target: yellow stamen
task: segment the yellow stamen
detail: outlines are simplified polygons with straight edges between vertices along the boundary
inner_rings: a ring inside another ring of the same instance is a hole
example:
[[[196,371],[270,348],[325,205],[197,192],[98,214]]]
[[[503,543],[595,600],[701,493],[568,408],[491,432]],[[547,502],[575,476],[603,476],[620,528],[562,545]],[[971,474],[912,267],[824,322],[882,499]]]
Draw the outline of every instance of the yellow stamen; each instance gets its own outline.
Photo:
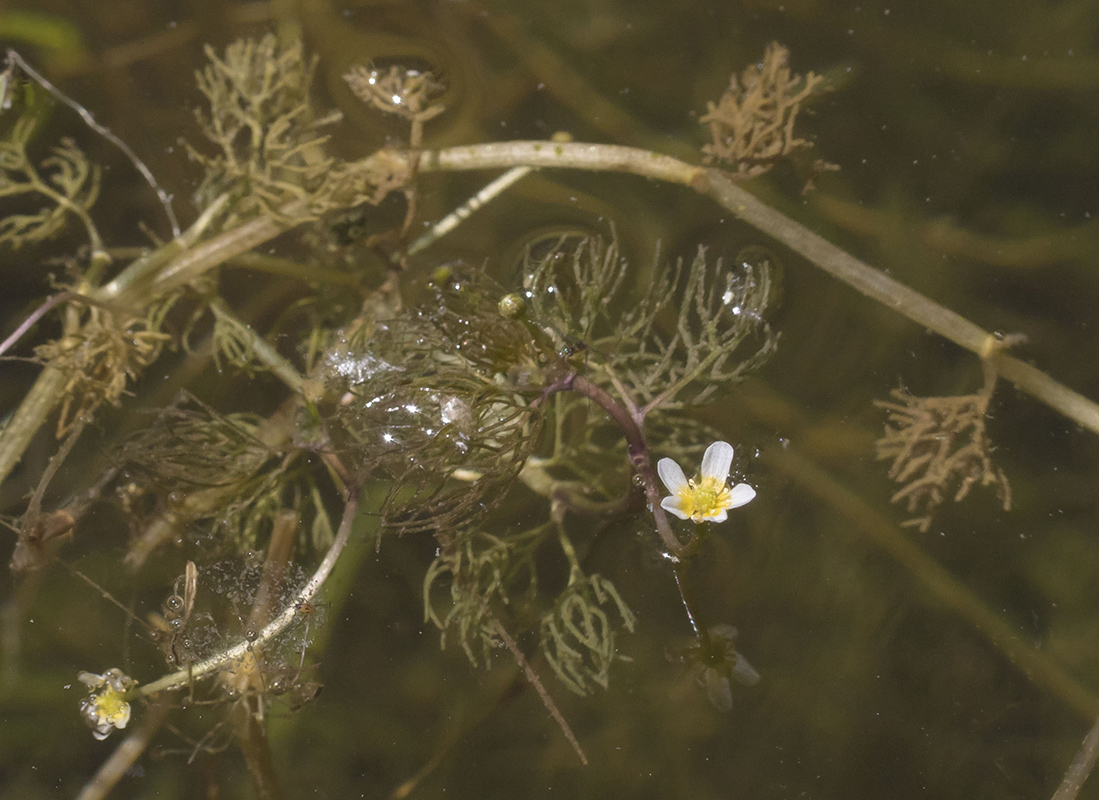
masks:
[[[693,480],[688,480],[688,486],[677,492],[681,502],[681,509],[692,521],[699,522],[713,517],[731,506],[731,497],[730,492],[725,483],[712,476],[704,476],[697,481]]]
[[[112,724],[121,719],[126,713],[129,707],[123,696],[112,688],[108,687],[96,696],[95,703],[95,708],[100,718]]]

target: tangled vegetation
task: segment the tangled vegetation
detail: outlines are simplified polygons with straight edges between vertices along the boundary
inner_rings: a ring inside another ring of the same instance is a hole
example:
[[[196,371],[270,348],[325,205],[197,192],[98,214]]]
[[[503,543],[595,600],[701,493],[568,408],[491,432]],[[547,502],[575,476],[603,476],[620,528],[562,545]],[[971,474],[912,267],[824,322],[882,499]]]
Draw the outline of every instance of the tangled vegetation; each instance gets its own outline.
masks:
[[[32,203],[0,220],[0,242],[16,249],[43,244],[75,226],[86,238],[58,290],[0,346],[7,353],[47,314],[61,332],[32,351],[41,376],[0,433],[0,479],[8,479],[38,430],[55,418],[58,446],[18,518],[11,569],[19,575],[52,568],[97,507],[119,515],[130,534],[116,583],[99,585],[69,565],[133,626],[146,651],[128,663],[73,666],[87,692],[78,709],[97,740],[128,729],[142,747],[195,703],[214,705],[220,715],[193,745],[193,751],[238,745],[260,796],[279,796],[265,728],[273,708],[296,710],[316,697],[328,582],[369,518],[376,549],[395,536],[430,538],[435,551],[420,584],[424,618],[475,667],[488,667],[506,650],[584,764],[588,757],[554,698],[560,688],[585,697],[612,686],[627,636],[643,623],[628,594],[586,563],[600,524],[630,524],[676,588],[691,639],[666,653],[722,712],[733,707],[731,679],[750,687],[761,677],[734,645],[737,633],[727,620],[708,621],[692,599],[689,567],[713,525],[756,496],[745,461],[695,414],[773,356],[779,342],[767,316],[778,293],[772,258],[758,246],[730,258],[701,242],[690,259],[656,260],[650,272],[625,258],[612,226],[601,235],[562,234],[526,252],[508,284],[459,261],[421,272],[407,266],[422,174],[457,169],[558,166],[631,172],[693,187],[766,230],[773,221],[734,185],[812,147],[795,129],[801,108],[821,86],[820,76],[791,73],[788,50],[774,43],[700,119],[712,136],[701,152],[708,169],[630,148],[530,141],[426,151],[424,126],[444,114],[441,79],[427,71],[361,62],[344,76],[355,98],[407,126],[406,136],[358,160],[342,159],[329,144],[340,116],[315,106],[315,60],[271,35],[206,50],[208,64],[195,75],[206,104],[186,153],[202,169],[189,228],[123,257],[102,239],[93,219],[101,172],[73,142],[39,143],[30,87],[39,85],[9,60],[14,106],[0,113],[0,197]],[[1008,478],[995,462],[985,422],[997,377],[1015,381],[1013,362],[940,308],[947,322],[926,324],[981,354],[987,380],[981,392],[960,398],[919,398],[897,391],[878,451],[919,529],[925,532],[945,499],[963,500],[974,485],[993,486],[1010,509]],[[215,363],[226,381],[269,374],[282,392],[264,411],[246,413],[181,390],[113,444],[103,465],[77,495],[55,502],[50,485],[79,440],[109,407],[125,406],[142,373],[168,352]],[[235,266],[294,277],[309,287],[272,320],[256,321],[224,284],[221,268]],[[929,301],[844,264],[825,267],[875,298],[887,293],[922,323]],[[1065,388],[1027,373],[1017,383],[1060,409],[1081,407]],[[118,601],[135,573],[162,580],[157,600],[142,607]],[[786,244],[832,256],[789,222]],[[394,204],[404,213],[369,235],[347,233],[363,221],[384,220]],[[696,464],[702,469],[691,478],[667,462]],[[181,562],[166,581],[157,564]],[[279,236],[279,257],[266,246]]]
[[[577,520],[652,513],[654,541],[675,569],[699,548],[701,533],[672,527],[660,505],[651,454],[689,455],[706,443],[687,436],[649,440],[647,429],[691,431],[688,412],[768,358],[777,342],[766,321],[772,279],[766,259],[723,261],[700,247],[692,260],[664,266],[640,289],[614,238],[564,236],[538,255],[529,254],[515,286],[499,286],[480,271],[457,265],[436,269],[416,305],[405,307],[400,288],[417,277],[391,269],[342,314],[316,315],[294,346],[273,347],[221,299],[212,269],[256,244],[244,231],[258,227],[257,240],[292,228],[302,243],[332,236],[331,212],[377,203],[399,191],[413,209],[415,162],[386,149],[358,163],[329,156],[320,128],[336,119],[313,108],[310,87],[314,66],[296,43],[284,49],[271,37],[234,43],[196,74],[209,108],[198,113],[199,126],[215,152],[187,145],[206,175],[194,196],[199,219],[176,240],[143,254],[112,277],[98,254],[105,249],[88,214],[96,195],[97,169],[68,141],[42,164],[56,173],[44,180],[25,154],[35,121],[15,108],[5,153],[10,194],[36,192],[52,203],[36,216],[7,218],[4,238],[15,247],[56,236],[71,215],[85,225],[94,254],[84,274],[66,289],[65,336],[36,349],[45,376],[61,376],[47,399],[24,406],[42,418],[59,403],[59,434],[69,448],[104,403],[119,404],[133,380],[169,346],[189,345],[166,332],[168,319],[185,319],[188,332],[208,328],[220,366],[250,375],[271,371],[289,388],[281,408],[268,416],[222,412],[184,393],[116,447],[110,468],[79,505],[63,509],[64,534],[44,535],[37,501],[18,524],[17,571],[44,568],[52,556],[45,547],[79,531],[83,513],[113,496],[130,529],[129,570],[143,570],[162,549],[182,541],[195,554],[158,611],[130,617],[178,672],[143,684],[112,666],[106,674],[81,673],[92,694],[82,708],[98,739],[129,723],[132,701],[195,685],[205,674],[219,677],[204,693],[259,721],[273,697],[309,684],[306,660],[310,629],[304,619],[350,536],[365,493],[379,494],[380,535],[433,535],[439,552],[423,579],[425,617],[476,664],[489,665],[497,648],[506,647],[521,666],[583,761],[584,753],[518,639],[529,633],[560,685],[582,696],[609,684],[621,634],[634,630],[636,617],[609,577],[584,570]],[[376,109],[407,120],[414,154],[425,123],[443,110],[429,103],[437,81],[430,75],[360,66],[346,76],[356,95]],[[527,526],[501,526],[495,511],[519,490],[542,496],[544,515]],[[321,252],[295,266],[302,278],[337,270]],[[299,573],[297,551],[325,554],[311,580]],[[555,547],[568,570],[563,583],[542,574]],[[236,732],[247,755],[256,732],[246,724]],[[223,571],[243,558],[245,567],[234,586]],[[333,526],[328,508],[343,498],[342,522]],[[43,476],[36,497],[43,496],[54,471]]]

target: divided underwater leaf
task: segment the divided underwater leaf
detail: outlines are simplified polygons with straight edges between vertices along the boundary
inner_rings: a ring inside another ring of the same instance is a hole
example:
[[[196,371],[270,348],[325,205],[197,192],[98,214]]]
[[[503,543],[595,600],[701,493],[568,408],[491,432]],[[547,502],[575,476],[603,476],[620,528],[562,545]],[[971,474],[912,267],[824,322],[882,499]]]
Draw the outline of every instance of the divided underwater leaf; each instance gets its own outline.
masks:
[[[960,503],[976,485],[994,487],[1005,511],[1011,508],[1011,490],[1007,477],[992,458],[992,445],[987,433],[986,418],[994,382],[994,376],[979,393],[964,396],[918,397],[903,389],[893,390],[892,401],[875,401],[875,405],[889,412],[885,432],[876,443],[877,460],[891,460],[889,477],[903,486],[890,498],[892,502],[904,502],[912,517],[901,524],[927,532],[938,509],[948,498]]]
[[[731,166],[736,176],[745,179],[765,173],[783,158],[812,146],[811,141],[795,136],[794,127],[803,102],[819,89],[823,77],[810,72],[803,76],[792,73],[789,66],[789,49],[773,41],[766,49],[762,61],[745,68],[740,75],[732,74],[729,87],[717,103],[709,102],[707,113],[698,120],[709,127],[712,141],[702,147],[706,163],[720,162]]]
[[[426,122],[445,111],[445,107],[435,101],[445,88],[430,72],[423,72],[398,65],[391,65],[386,69],[377,68],[372,65],[355,65],[344,77],[351,91],[366,104],[384,113],[397,115],[409,121]]]
[[[228,577],[235,588],[206,641],[170,637],[159,645],[179,672],[139,688],[142,697],[197,684],[191,668],[219,676],[209,696],[259,719],[278,686],[301,683],[315,592],[332,569],[360,511],[381,516],[381,532],[431,534],[438,551],[423,581],[424,616],[440,629],[443,644],[457,639],[472,663],[488,665],[505,647],[530,677],[523,650],[540,652],[565,688],[584,695],[606,685],[635,616],[608,577],[584,573],[603,522],[637,514],[633,522],[671,564],[683,564],[701,540],[683,524],[664,537],[662,510],[704,524],[749,499],[747,484],[727,489],[731,446],[710,446],[696,487],[678,470],[656,467],[681,502],[661,503],[644,489],[658,455],[696,464],[701,445],[723,437],[680,412],[711,400],[773,352],[777,339],[764,318],[777,281],[772,259],[758,251],[723,262],[700,247],[694,257],[647,271],[628,267],[613,240],[564,238],[547,257],[528,259],[524,285],[509,295],[473,270],[451,269],[418,310],[399,311],[356,328],[369,304],[365,237],[343,236],[354,280],[336,274],[342,305],[316,292],[301,299],[320,311],[305,336],[282,316],[269,339],[219,314],[213,331],[226,365],[224,380],[266,369],[289,385],[286,403],[267,419],[182,405],[171,408],[122,450],[121,509],[137,534],[127,563],[135,567],[160,545],[173,540],[209,554],[223,548],[248,564]],[[275,235],[233,241],[243,223],[269,223],[272,231],[310,220],[314,232],[333,233],[337,211],[360,223],[372,209],[350,208],[405,190],[406,225],[390,237],[402,245],[416,215],[416,172],[468,167],[483,155],[476,145],[460,149],[466,165],[444,160],[455,152],[423,150],[416,126],[442,111],[431,97],[439,87],[429,75],[405,67],[353,68],[347,79],[361,100],[413,123],[408,147],[383,149],[362,162],[344,163],[327,151],[323,126],[336,118],[316,111],[309,93],[315,62],[267,37],[213,51],[198,80],[211,109],[198,117],[215,153],[194,156],[207,170],[198,200],[202,223],[140,259],[147,293],[111,294],[104,303],[65,307],[65,334],[36,352],[63,376],[60,427],[76,428],[55,463],[103,401],[115,403],[170,339],[165,319],[173,303],[196,302],[195,319],[221,299],[214,271],[237,245],[238,257]],[[977,484],[994,486],[1007,509],[1011,492],[986,433],[988,392],[960,398],[917,398],[901,390],[886,404],[890,422],[877,447],[918,525],[925,529],[945,499],[960,500]],[[703,119],[713,135],[705,161],[726,163],[737,179],[759,174],[810,143],[794,134],[795,119],[820,78],[791,74],[785,49],[772,44],[762,62],[733,77],[729,90]],[[35,167],[26,154],[29,131],[20,120],[0,159],[0,196],[42,195],[52,203],[38,214],[13,215],[0,222],[0,240],[16,244],[51,238],[75,215],[87,227],[95,261],[102,248],[87,213],[98,191],[98,170],[67,140]],[[730,680],[751,684],[760,677],[734,646],[734,629],[702,623],[678,657],[720,710],[732,706]],[[327,551],[311,579],[295,572],[271,604],[260,603],[248,579],[281,525]],[[81,708],[99,738],[129,722],[128,677],[104,696],[111,672],[81,678],[94,693]],[[26,524],[44,541],[69,535],[80,513],[36,511],[49,480],[42,480]],[[304,279],[333,279],[310,258],[271,260],[234,264]],[[166,291],[158,279],[205,247],[207,262]],[[325,510],[338,496],[345,510],[337,531]],[[320,233],[287,249],[325,251]],[[394,285],[415,275],[407,260],[389,276]],[[197,619],[163,614],[194,637]],[[359,488],[382,503],[359,509]],[[503,143],[508,159],[533,143]],[[681,164],[697,178],[718,172]]]
[[[251,414],[222,414],[186,395],[181,404],[162,411],[155,424],[131,436],[118,451],[128,481],[127,496],[144,495],[155,502],[150,513],[130,513],[136,537],[127,561],[138,567],[153,548],[162,543],[150,537],[204,532],[216,551],[244,554],[260,546],[279,514],[291,508],[308,522],[309,540],[322,547],[331,541],[331,525],[313,473],[305,463],[307,453],[291,446],[291,430],[282,414],[266,420]]]
[[[208,66],[195,74],[200,89],[208,101],[209,112],[195,111],[205,137],[221,151],[211,157],[188,145],[190,156],[204,167],[206,176],[195,197],[199,208],[208,208],[221,196],[229,196],[234,206],[229,221],[265,215],[289,222],[315,218],[325,212],[365,203],[377,204],[391,191],[408,181],[407,168],[397,159],[374,158],[370,163],[340,161],[326,152],[327,136],[318,131],[340,119],[339,113],[321,114],[312,103],[311,90],[317,58],[306,59],[300,40],[285,48],[270,33],[259,40],[241,39],[228,46],[222,58],[207,45]]]
[[[209,103],[209,112],[195,111],[204,134],[221,152],[209,157],[190,147],[191,156],[206,169],[206,177],[196,196],[202,208],[227,191],[237,196],[243,214],[274,213],[290,200],[304,200],[317,190],[334,163],[320,148],[326,138],[316,133],[318,125],[310,94],[316,58],[306,61],[299,41],[284,49],[271,34],[259,40],[239,40],[228,46],[222,58],[210,46],[205,47],[209,65],[196,73],[197,84]]]
[[[0,218],[0,242],[18,248],[25,244],[45,241],[55,237],[64,229],[71,215],[75,216],[86,226],[94,251],[102,250],[99,238],[87,214],[99,196],[100,168],[91,163],[71,139],[66,138],[51,149],[51,154],[36,167],[26,150],[37,126],[37,118],[29,113],[19,117],[6,137],[0,141],[0,197],[15,197],[23,195],[38,195],[48,203],[35,213],[9,214]]]
[[[325,381],[332,396],[339,397],[332,434],[335,445],[363,475],[394,482],[381,512],[387,526],[401,532],[463,530],[490,511],[501,499],[537,442],[541,413],[531,402],[542,390],[542,385],[516,377],[537,366],[537,352],[522,325],[497,314],[495,301],[486,296],[485,281],[470,275],[443,281],[424,308],[380,323],[369,342],[347,341],[329,354],[325,361]]]
[[[89,307],[82,325],[70,334],[34,348],[36,357],[62,372],[66,379],[57,426],[59,438],[80,420],[89,418],[102,403],[118,405],[129,383],[146,367],[157,359],[172,337],[161,329],[176,298],[170,297],[164,301],[149,305],[144,319],[97,307]]]
[[[533,597],[537,590],[537,573],[533,556],[547,533],[543,527],[525,533],[497,536],[478,530],[458,537],[443,548],[427,570],[423,583],[424,621],[433,623],[440,631],[441,646],[445,649],[448,635],[455,635],[471,664],[488,666],[492,655],[502,645],[490,608],[510,605],[512,596]],[[435,597],[437,591],[444,585],[448,588],[449,605]]]
[[[710,262],[701,246],[688,265],[678,259],[672,268],[657,268],[641,298],[630,296],[637,276],[620,255],[616,241],[592,237],[573,243],[563,239],[550,253],[526,265],[524,286],[531,305],[531,319],[554,333],[561,346],[580,340],[586,344],[587,373],[592,379],[616,391],[627,390],[631,401],[646,411],[657,408],[678,409],[702,403],[721,387],[736,381],[770,357],[777,340],[763,316],[776,290],[772,282],[773,269],[766,258],[736,259],[731,266],[719,258]],[[756,351],[742,355],[737,351],[747,339]]]
[[[601,575],[584,576],[565,514],[622,513],[635,506],[621,430],[582,394],[559,390],[580,374],[591,375],[630,403],[639,396],[649,404],[634,411],[642,421],[651,410],[656,427],[684,434],[691,426],[688,419],[677,425],[677,409],[705,399],[722,384],[733,381],[772,352],[774,339],[761,316],[773,292],[767,262],[743,262],[732,272],[708,263],[701,251],[688,269],[678,263],[636,304],[625,291],[629,269],[614,243],[594,238],[559,242],[547,255],[528,265],[521,295],[507,295],[484,279],[453,275],[408,330],[393,320],[371,344],[370,375],[381,384],[413,385],[402,372],[410,354],[428,344],[415,380],[431,381],[457,370],[478,374],[477,385],[505,394],[530,414],[530,426],[512,426],[515,435],[529,437],[522,451],[522,483],[547,498],[552,522],[505,534],[488,534],[447,517],[434,533],[443,546],[424,581],[425,616],[447,636],[456,634],[471,661],[481,663],[499,646],[500,619],[528,616],[533,593],[519,604],[519,595],[539,585],[535,552],[549,544],[552,529],[571,568],[569,581],[539,618],[539,647],[564,686],[583,695],[606,683],[617,652],[615,628],[633,629],[634,617],[612,583]],[[407,398],[380,394],[367,402],[379,408],[375,422],[363,430],[383,438],[401,435],[385,425],[404,418]],[[552,429],[552,453],[535,456],[538,427]],[[733,353],[748,336],[757,336],[762,344],[741,363]],[[431,443],[419,440],[403,457],[418,468]],[[375,349],[398,329],[406,331],[399,345]],[[625,498],[594,499],[610,487],[619,487]],[[669,449],[697,447],[697,440],[679,445],[672,436]],[[479,477],[465,492],[480,498]],[[449,605],[438,590],[444,583],[450,586]],[[417,412],[438,404],[413,402]],[[603,609],[614,605],[618,623]],[[680,305],[667,310],[669,296]]]
[[[589,695],[596,686],[608,689],[610,669],[614,661],[624,659],[616,647],[615,625],[601,606],[609,605],[615,609],[624,629],[632,633],[637,619],[618,593],[612,582],[597,574],[585,576],[574,569],[567,587],[558,597],[552,609],[542,617],[540,629],[540,650],[563,685],[578,695]]]

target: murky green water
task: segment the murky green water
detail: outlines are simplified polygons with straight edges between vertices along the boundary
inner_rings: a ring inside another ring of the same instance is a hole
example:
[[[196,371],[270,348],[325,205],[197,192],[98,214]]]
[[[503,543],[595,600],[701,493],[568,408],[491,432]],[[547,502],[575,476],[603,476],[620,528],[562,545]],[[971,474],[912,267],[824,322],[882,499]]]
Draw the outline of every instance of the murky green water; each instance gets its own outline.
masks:
[[[739,649],[763,677],[756,687],[732,686],[732,711],[717,711],[684,668],[665,657],[690,634],[673,578],[639,517],[595,527],[584,544],[584,568],[610,577],[639,620],[635,634],[622,635],[609,689],[581,699],[564,690],[542,663],[547,685],[591,761],[584,767],[504,650],[490,671],[472,669],[456,645],[440,652],[437,629],[423,622],[422,579],[438,545],[427,537],[386,538],[378,553],[364,547],[345,602],[328,612],[316,675],[325,691],[296,713],[276,704],[268,721],[275,763],[288,797],[555,797],[948,798],[1051,797],[1099,707],[1097,440],[1093,435],[1004,383],[993,397],[989,433],[1014,496],[1008,513],[988,488],[941,507],[927,533],[899,526],[906,516],[874,451],[885,413],[871,404],[901,385],[922,396],[966,394],[981,386],[980,360],[848,289],[695,193],[630,176],[545,171],[527,179],[411,264],[421,274],[458,258],[508,279],[525,244],[547,231],[615,229],[630,260],[647,268],[658,240],[664,259],[691,254],[700,242],[728,259],[747,246],[766,246],[783,265],[783,302],[770,316],[782,339],[770,363],[700,413],[735,445],[758,497],[708,540],[690,569],[695,599],[707,622],[736,625]],[[760,197],[867,261],[989,330],[1027,335],[1017,354],[1087,396],[1097,398],[1099,149],[1099,2],[918,3],[525,1],[195,3],[187,6],[112,0],[81,6],[45,0],[13,5],[48,15],[46,30],[65,23],[85,52],[38,46],[39,28],[0,34],[141,153],[184,211],[199,177],[178,139],[195,136],[193,71],[202,63],[201,45],[297,24],[318,61],[319,92],[347,115],[333,142],[346,157],[360,157],[403,131],[357,105],[338,77],[360,59],[435,65],[448,82],[448,113],[427,127],[428,146],[546,137],[565,129],[577,140],[630,144],[694,160],[705,137],[695,118],[772,39],[790,47],[794,71],[824,73],[832,88],[798,121],[822,158],[839,166],[803,196],[803,178],[784,166],[747,186]],[[77,672],[124,664],[146,681],[164,667],[128,630],[125,615],[69,571],[56,567],[15,581],[5,573],[0,708],[0,797],[75,796],[124,737],[95,742],[78,716]],[[225,706],[194,705],[172,714],[112,797],[248,797],[244,760],[228,739]],[[95,512],[61,556],[143,613],[158,608],[186,558],[172,550],[135,581],[120,572],[128,534],[110,508]],[[136,218],[161,222],[148,191],[111,150],[59,110],[50,124],[109,165],[96,218],[115,246],[143,244]],[[1,256],[4,318],[21,319],[64,267],[43,262],[51,253],[31,249]],[[226,381],[207,369],[188,384],[208,402],[273,411],[272,383]],[[438,219],[491,178],[481,172],[425,177],[419,214]],[[128,421],[108,413],[60,474],[58,496],[84,487],[98,455]],[[43,437],[4,490],[5,513],[18,514],[55,446]],[[1,363],[3,409],[14,408],[35,376],[32,365]],[[135,387],[138,404],[165,403],[156,386],[183,367],[174,357]],[[260,295],[260,278],[227,277],[225,292],[241,304]]]

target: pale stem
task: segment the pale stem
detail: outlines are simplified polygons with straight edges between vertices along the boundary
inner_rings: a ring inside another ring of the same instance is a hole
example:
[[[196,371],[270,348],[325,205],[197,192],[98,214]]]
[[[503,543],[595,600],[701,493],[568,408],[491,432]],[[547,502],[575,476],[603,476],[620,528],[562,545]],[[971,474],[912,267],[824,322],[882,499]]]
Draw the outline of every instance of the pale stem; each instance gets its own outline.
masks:
[[[876,301],[983,358],[991,360],[1000,376],[1055,410],[1093,432],[1099,433],[1099,405],[1051,378],[1042,371],[995,348],[996,337],[975,324],[859,260],[763,202],[745,190],[721,170],[700,167],[649,151],[615,145],[516,141],[424,151],[420,156],[420,172],[510,168],[521,165],[601,171],[619,171],[693,187],[716,201],[739,218],[794,250],[812,263]]]
[[[211,657],[131,691],[133,696],[150,696],[160,692],[185,686],[194,680],[224,668],[230,668],[243,659],[255,648],[261,646],[278,635],[299,618],[301,607],[311,602],[330,574],[350,536],[358,506],[358,491],[353,491],[347,499],[337,536],[310,580],[270,623],[265,626],[254,638],[245,638],[233,646]]]
[[[709,194],[744,221],[775,238],[825,271],[874,300],[985,359],[990,359],[999,375],[1055,410],[1095,433],[1099,433],[1099,405],[1056,381],[1040,370],[1009,355],[996,346],[997,338],[970,321],[873,268],[757,199],[719,170],[709,170]]]
[[[503,174],[485,186],[467,201],[438,222],[427,232],[414,241],[407,249],[407,255],[413,255],[425,249],[461,224],[475,212],[531,172],[533,168],[526,166],[514,168]],[[399,256],[395,256],[394,260],[399,260]]]
[[[992,362],[1000,376],[1087,429],[1099,434],[1099,405],[1054,380],[1040,370],[1009,355],[996,345],[996,338],[978,326],[862,262],[755,198],[719,170],[702,168],[655,152],[615,145],[517,141],[418,152],[419,172],[536,167],[625,172],[691,187],[709,196],[751,225],[775,238],[830,274],[882,304]],[[164,293],[293,227],[294,223],[261,216],[189,250],[177,240],[130,267],[96,294],[97,299],[108,300],[124,293],[130,298],[142,293],[121,278],[151,277],[153,294]],[[0,483],[6,478],[23,453],[30,439],[58,402],[64,376],[47,367],[0,437]],[[292,218],[293,207],[279,210]]]
[[[1097,718],[1086,735],[1080,748],[1066,772],[1060,785],[1053,796],[1053,800],[1074,800],[1099,759],[1099,718]]]
[[[420,154],[419,168],[421,172],[478,170],[483,169],[507,169],[518,166],[577,169],[595,171],[618,171],[694,187],[703,192],[706,188],[707,170],[665,155],[632,147],[616,145],[577,143],[558,143],[546,141],[512,141],[425,151]]]

